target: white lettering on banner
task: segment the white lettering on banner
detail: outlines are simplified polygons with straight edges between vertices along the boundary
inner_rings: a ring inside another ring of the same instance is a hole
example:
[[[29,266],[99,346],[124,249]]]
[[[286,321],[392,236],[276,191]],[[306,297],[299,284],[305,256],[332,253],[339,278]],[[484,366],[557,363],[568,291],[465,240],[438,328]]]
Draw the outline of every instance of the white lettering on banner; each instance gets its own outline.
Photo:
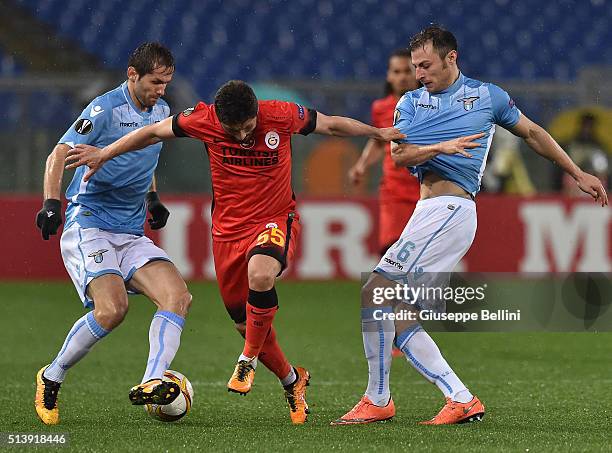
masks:
[[[335,277],[338,273],[330,252],[334,250],[338,250],[339,260],[339,266],[346,276],[353,278],[359,278],[361,272],[368,272],[372,270],[379,259],[369,253],[367,239],[373,226],[372,217],[367,209],[358,203],[336,202],[303,202],[298,207],[300,214],[300,220],[303,226],[301,238],[301,246],[302,256],[300,261],[297,265],[297,278],[329,279]],[[342,231],[332,232],[330,226],[335,223],[341,225]]]
[[[214,258],[212,250],[212,241],[211,228],[212,224],[211,207],[211,203],[205,203],[203,207],[202,216],[206,224],[204,237],[206,237],[209,245],[208,250],[206,254],[206,260],[203,266],[203,275],[205,279],[216,279],[216,274],[214,264]]]
[[[553,269],[547,257],[547,246],[549,246],[554,266],[554,270],[558,272],[567,272],[572,271],[572,265],[582,244],[582,254],[576,266],[576,272],[610,272],[612,268],[611,259],[609,255],[609,234],[610,210],[594,204],[576,204],[571,212],[566,214],[563,204],[553,202],[543,203],[526,202],[519,206],[519,216],[523,220],[525,228],[525,256],[519,264],[519,271],[524,272],[547,272]]]
[[[188,202],[164,202],[165,205],[172,215],[164,228],[160,230],[160,247],[166,252],[181,274],[187,280],[193,276],[193,268],[189,256],[189,243],[188,226],[192,219],[193,213],[193,205]]]

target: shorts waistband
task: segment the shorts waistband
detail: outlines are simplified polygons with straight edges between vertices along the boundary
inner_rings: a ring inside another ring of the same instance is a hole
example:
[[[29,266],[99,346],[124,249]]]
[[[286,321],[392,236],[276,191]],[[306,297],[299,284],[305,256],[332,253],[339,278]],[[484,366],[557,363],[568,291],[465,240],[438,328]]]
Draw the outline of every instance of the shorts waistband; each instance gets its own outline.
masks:
[[[421,208],[439,206],[445,206],[451,204],[462,206],[471,209],[476,210],[476,205],[474,200],[456,196],[449,195],[445,195],[417,201],[416,209]]]

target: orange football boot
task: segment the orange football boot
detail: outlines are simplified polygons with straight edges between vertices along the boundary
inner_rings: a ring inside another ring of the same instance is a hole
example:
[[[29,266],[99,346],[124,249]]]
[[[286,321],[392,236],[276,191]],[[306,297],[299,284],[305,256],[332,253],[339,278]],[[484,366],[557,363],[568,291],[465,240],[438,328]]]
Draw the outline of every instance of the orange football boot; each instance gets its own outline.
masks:
[[[255,370],[252,365],[253,359],[251,360],[242,360],[238,362],[232,375],[227,384],[227,388],[229,392],[233,392],[245,395],[250,391],[254,380]]]
[[[395,414],[395,407],[392,398],[391,398],[386,406],[375,406],[368,397],[364,395],[360,401],[350,411],[340,418],[332,422],[331,425],[339,425],[362,424],[388,420],[392,418]]]
[[[292,384],[284,387],[285,391],[285,397],[290,409],[290,416],[293,424],[304,424],[310,411],[305,399],[306,387],[309,385],[310,375],[308,371],[302,367],[294,367],[298,379]]]
[[[481,421],[485,414],[485,407],[475,395],[469,403],[462,403],[451,400],[451,398],[447,397],[445,406],[440,411],[437,415],[430,420],[421,422],[418,424],[427,425],[439,425],[458,424]]]
[[[48,366],[48,365],[41,368],[36,375],[36,385],[35,408],[39,418],[45,425],[54,425],[59,423],[59,411],[57,403],[59,388],[60,390],[61,383],[55,382],[48,379],[43,376],[43,373]]]
[[[392,357],[394,358],[403,357],[405,356],[403,352],[398,348],[395,346],[393,346],[392,351]]]

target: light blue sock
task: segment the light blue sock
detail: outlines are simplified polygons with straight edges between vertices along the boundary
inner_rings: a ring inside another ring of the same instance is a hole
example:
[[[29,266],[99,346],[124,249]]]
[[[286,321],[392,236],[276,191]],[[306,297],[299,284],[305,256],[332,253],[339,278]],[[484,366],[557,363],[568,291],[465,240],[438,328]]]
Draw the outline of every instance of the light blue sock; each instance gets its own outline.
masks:
[[[368,382],[368,386],[365,394],[375,405],[382,406],[386,406],[390,398],[389,377],[392,359],[392,347],[395,334],[395,329],[394,322],[389,320],[378,320],[374,319],[374,313],[377,309],[380,313],[389,313],[392,311],[391,307],[380,307],[375,308],[362,308],[362,332],[365,355],[368,362],[369,377]]]
[[[449,397],[455,401],[466,403],[472,400],[473,396],[458,377],[444,358],[434,341],[422,327],[418,323],[411,326],[402,332],[397,336],[396,343],[397,347],[404,352],[409,363],[430,382],[436,385],[443,393],[445,397]]]
[[[185,319],[179,315],[168,311],[158,311],[154,316],[151,323],[149,334],[150,350],[146,370],[141,382],[145,382],[154,379],[161,379],[164,373],[169,367],[176,354],[180,344],[180,338],[184,324]]]
[[[96,343],[110,332],[99,325],[94,316],[92,310],[75,322],[75,323],[68,334],[62,348],[57,356],[50,366],[44,372],[44,377],[56,382],[63,382],[68,369],[74,365],[87,354],[95,343]]]

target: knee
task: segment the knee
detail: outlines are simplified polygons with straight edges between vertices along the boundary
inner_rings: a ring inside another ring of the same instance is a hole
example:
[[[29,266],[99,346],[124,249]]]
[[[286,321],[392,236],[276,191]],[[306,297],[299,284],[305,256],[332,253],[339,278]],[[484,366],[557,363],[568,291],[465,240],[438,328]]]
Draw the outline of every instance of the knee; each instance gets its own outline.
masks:
[[[184,318],[187,314],[191,306],[192,300],[192,295],[189,291],[185,290],[177,299],[177,308],[182,311],[181,312]]]
[[[273,288],[275,281],[276,276],[265,270],[255,267],[249,268],[248,273],[249,288],[258,291],[267,291]]]
[[[241,336],[245,337],[246,333],[246,322],[241,322],[243,323],[236,323],[235,326],[236,329]]]
[[[96,305],[94,309],[94,315],[96,322],[106,330],[112,330],[122,322],[128,311],[128,305],[127,298],[114,301],[113,303]]]
[[[171,312],[176,313],[185,318],[191,306],[192,296],[190,292],[186,289],[183,291],[172,293],[167,295],[163,304],[160,308]]]

